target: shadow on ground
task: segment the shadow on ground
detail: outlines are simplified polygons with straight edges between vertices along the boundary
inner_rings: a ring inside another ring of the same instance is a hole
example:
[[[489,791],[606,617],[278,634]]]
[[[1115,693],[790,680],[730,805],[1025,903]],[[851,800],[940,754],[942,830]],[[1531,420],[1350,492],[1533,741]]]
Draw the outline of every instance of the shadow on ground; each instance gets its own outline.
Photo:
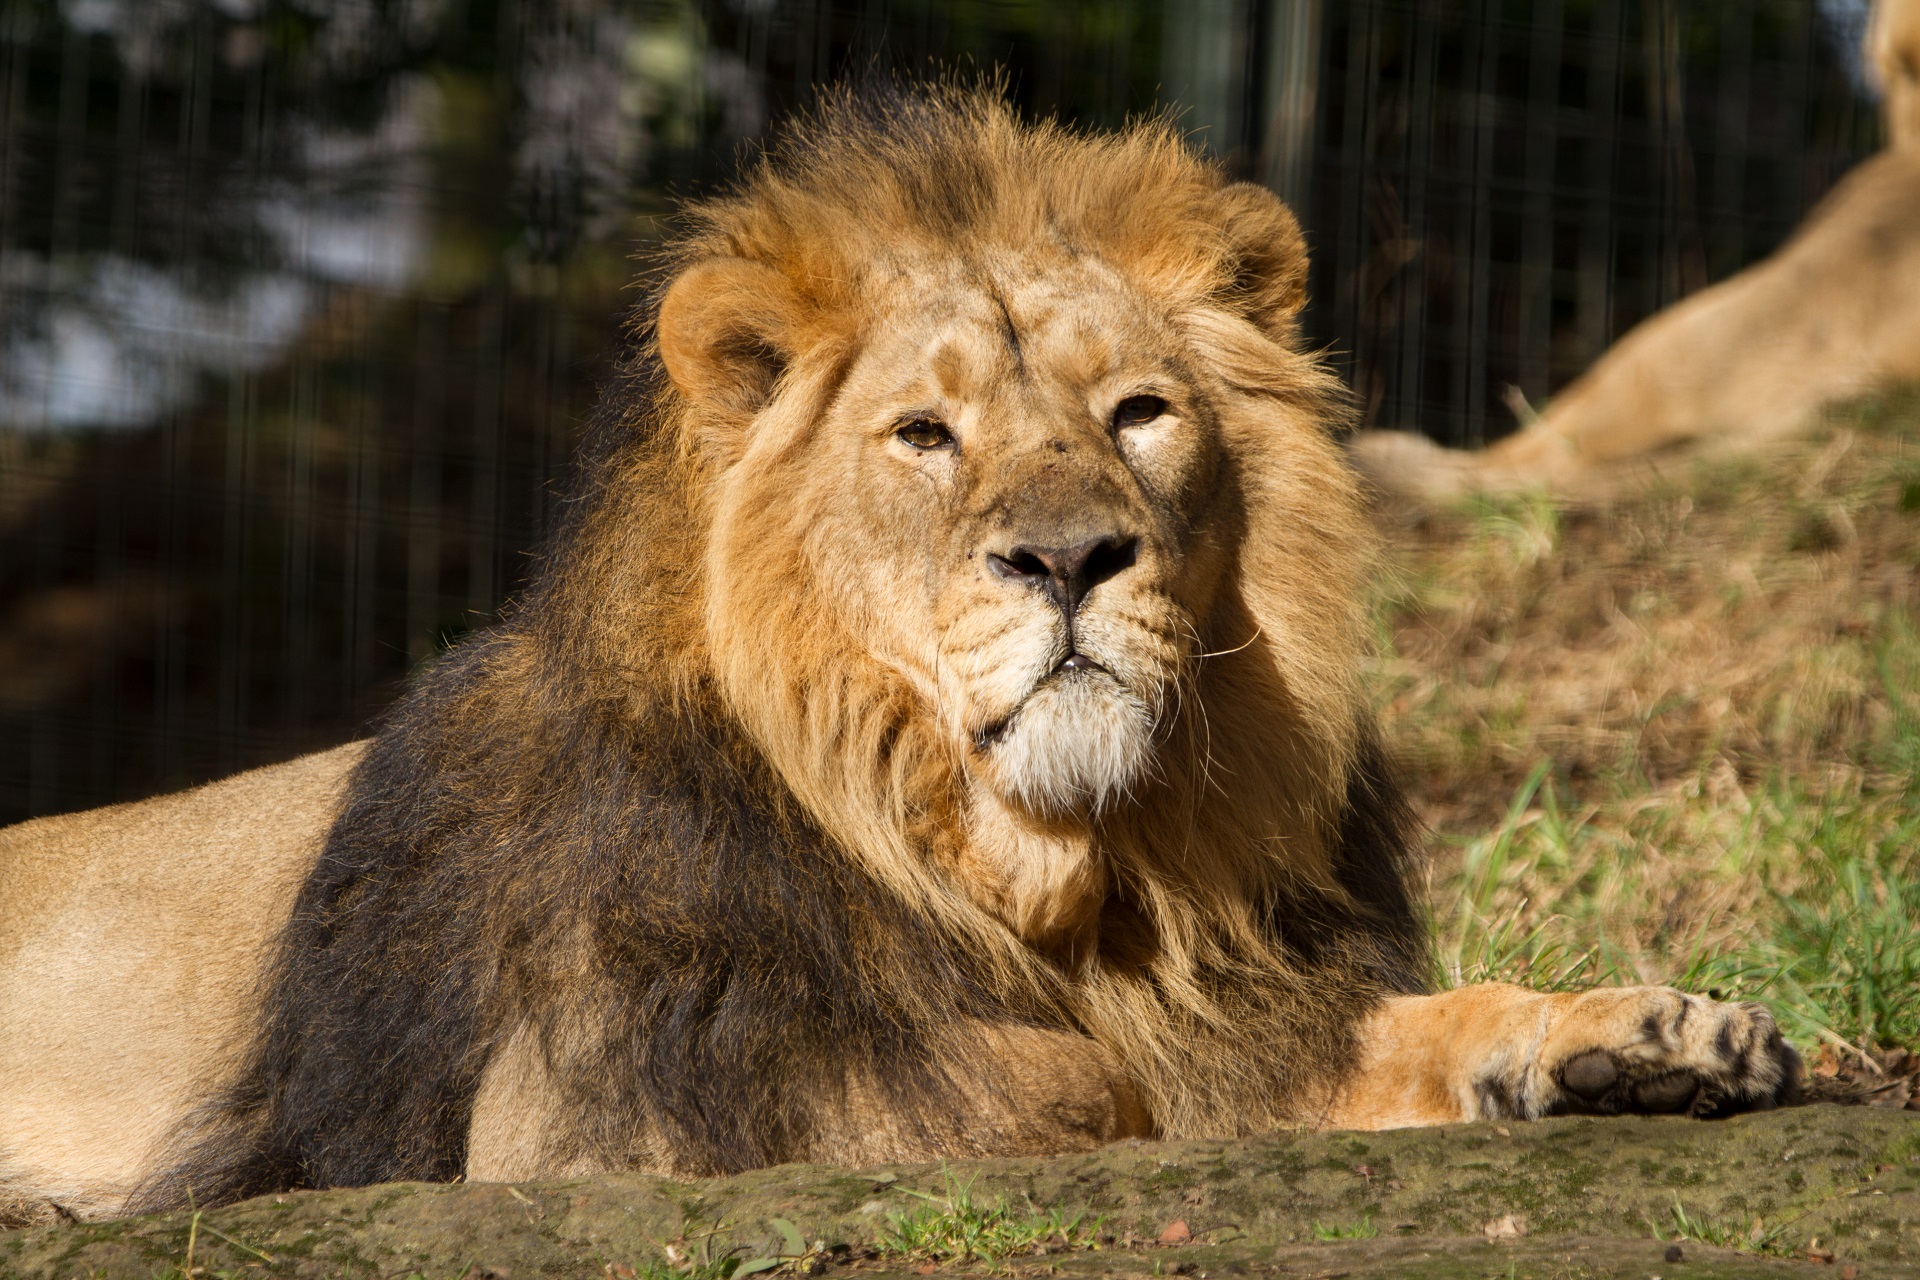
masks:
[[[934,1274],[924,1260],[873,1251],[890,1220],[969,1183],[972,1200],[1100,1214],[1099,1247],[1001,1259],[999,1274],[1076,1277],[1507,1277],[1705,1280],[1709,1277],[1920,1277],[1920,1114],[1820,1105],[1707,1123],[1675,1118],[1572,1119],[1388,1133],[1284,1135],[1230,1143],[1126,1143],[1081,1156],[860,1170],[791,1166],[694,1183],[627,1174],[520,1184],[404,1185],[268,1196],[194,1216],[184,1213],[0,1233],[0,1275],[12,1278],[235,1276],[498,1280],[660,1274],[667,1247],[762,1259],[789,1253],[787,1226],[830,1249],[788,1269],[862,1276]],[[989,1270],[976,1262],[939,1265],[940,1273]]]

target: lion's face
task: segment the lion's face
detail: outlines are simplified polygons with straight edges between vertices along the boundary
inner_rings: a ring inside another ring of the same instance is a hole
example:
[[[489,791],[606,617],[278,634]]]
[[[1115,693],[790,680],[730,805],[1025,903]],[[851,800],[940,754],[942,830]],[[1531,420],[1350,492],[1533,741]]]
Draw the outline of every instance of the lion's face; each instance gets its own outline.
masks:
[[[1217,502],[1217,425],[1167,323],[1109,268],[1062,257],[983,264],[957,259],[916,264],[884,282],[846,376],[800,449],[812,457],[802,471],[816,480],[790,498],[806,514],[808,569],[868,650],[904,674],[931,708],[974,782],[1023,808],[1043,813],[1088,812],[1132,786],[1150,767],[1156,728],[1169,705],[1217,571],[1208,532]]]
[[[835,377],[787,378],[756,416],[719,513],[710,576],[731,592],[754,577],[754,561],[777,555],[786,566],[785,594],[803,593],[826,614],[803,620],[820,635],[832,629],[905,680],[972,786],[1039,818],[1092,814],[1151,770],[1157,729],[1170,712],[1219,571],[1220,451],[1218,421],[1167,317],[1100,259],[1044,250],[1024,254],[926,255],[868,279]],[[743,612],[737,593],[726,607],[730,618]]]

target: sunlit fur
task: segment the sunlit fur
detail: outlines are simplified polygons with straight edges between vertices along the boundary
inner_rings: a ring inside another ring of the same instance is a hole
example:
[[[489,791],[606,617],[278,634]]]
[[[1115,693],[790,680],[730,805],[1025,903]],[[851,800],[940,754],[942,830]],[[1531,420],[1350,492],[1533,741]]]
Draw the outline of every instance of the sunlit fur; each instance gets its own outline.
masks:
[[[1920,154],[1920,0],[1876,0],[1867,40],[1867,50],[1882,97],[1882,108],[1890,147]]]

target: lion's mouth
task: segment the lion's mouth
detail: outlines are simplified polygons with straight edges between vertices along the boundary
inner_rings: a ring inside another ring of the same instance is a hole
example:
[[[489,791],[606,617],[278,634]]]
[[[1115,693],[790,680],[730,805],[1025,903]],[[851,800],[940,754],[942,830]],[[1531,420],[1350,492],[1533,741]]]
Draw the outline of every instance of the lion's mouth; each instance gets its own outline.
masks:
[[[1074,651],[1068,653],[1048,674],[1035,684],[1008,713],[973,731],[972,742],[977,752],[984,754],[1003,741],[1013,732],[1027,703],[1049,686],[1061,681],[1078,679],[1096,675],[1114,679],[1111,670],[1083,652]]]
[[[1054,815],[1095,812],[1112,798],[1126,793],[1151,765],[1155,719],[1153,707],[1104,666],[1083,655],[1068,655],[1011,707],[971,733],[974,766],[990,788],[1024,808]]]
[[[1013,712],[976,730],[972,736],[973,746],[978,753],[985,754],[1002,741],[1011,730],[1018,713],[1017,707]]]

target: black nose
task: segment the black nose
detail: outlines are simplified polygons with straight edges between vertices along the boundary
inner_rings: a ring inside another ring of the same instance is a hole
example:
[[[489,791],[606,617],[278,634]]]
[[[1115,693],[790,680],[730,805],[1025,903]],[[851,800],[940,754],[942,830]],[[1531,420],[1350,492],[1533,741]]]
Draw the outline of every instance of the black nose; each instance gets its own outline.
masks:
[[[1012,548],[1005,554],[989,554],[988,563],[997,576],[1040,588],[1070,617],[1090,590],[1134,565],[1137,553],[1136,537],[1113,535],[1063,547],[1020,545]]]

